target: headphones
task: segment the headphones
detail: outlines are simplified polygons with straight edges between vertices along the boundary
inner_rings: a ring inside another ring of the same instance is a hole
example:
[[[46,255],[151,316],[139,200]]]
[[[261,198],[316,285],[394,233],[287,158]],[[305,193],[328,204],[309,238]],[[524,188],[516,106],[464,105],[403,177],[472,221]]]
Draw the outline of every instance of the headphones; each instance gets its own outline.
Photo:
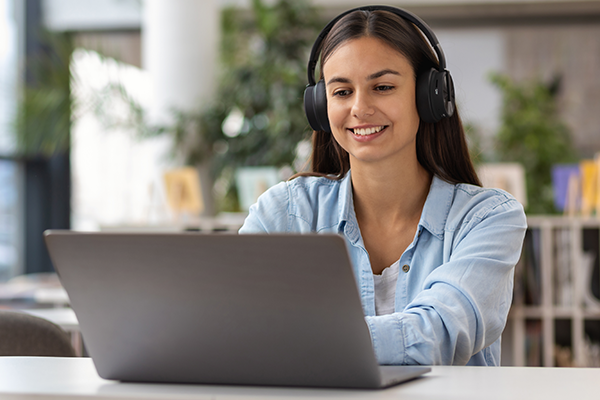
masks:
[[[412,23],[424,34],[437,56],[439,64],[438,69],[433,68],[420,74],[417,78],[416,85],[416,97],[417,109],[421,120],[430,123],[438,122],[443,118],[452,116],[455,109],[455,95],[453,82],[450,73],[446,68],[445,56],[435,35],[423,20],[409,12],[392,6],[365,6],[349,10],[339,15],[329,22],[321,32],[315,42],[312,48],[308,65],[308,84],[304,93],[304,107],[307,118],[312,129],[318,131],[323,131],[331,133],[327,112],[327,104],[325,83],[323,79],[315,82],[315,71],[321,49],[321,44],[336,22],[349,13],[356,11],[374,11],[378,10],[391,12]]]

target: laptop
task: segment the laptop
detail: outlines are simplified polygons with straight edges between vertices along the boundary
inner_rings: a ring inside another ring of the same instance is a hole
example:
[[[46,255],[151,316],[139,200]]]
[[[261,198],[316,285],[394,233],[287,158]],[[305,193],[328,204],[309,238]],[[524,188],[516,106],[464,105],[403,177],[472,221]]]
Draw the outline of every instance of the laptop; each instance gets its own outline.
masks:
[[[415,378],[429,371],[429,366],[378,366],[373,350],[345,241],[341,236],[308,234],[245,235],[206,233],[90,233],[54,230],[45,232],[45,239],[52,261],[77,316],[86,347],[100,376],[106,379],[137,382],[297,386],[348,388],[383,388]]]

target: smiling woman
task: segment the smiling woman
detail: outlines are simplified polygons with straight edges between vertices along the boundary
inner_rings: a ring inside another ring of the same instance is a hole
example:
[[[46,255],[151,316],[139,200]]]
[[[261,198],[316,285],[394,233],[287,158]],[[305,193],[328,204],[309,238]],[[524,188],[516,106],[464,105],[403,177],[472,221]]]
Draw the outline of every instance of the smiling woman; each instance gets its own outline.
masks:
[[[308,68],[309,85],[305,93],[305,110],[313,131],[312,169],[270,189],[253,205],[240,233],[277,232],[338,233],[346,239],[375,352],[381,364],[445,364],[500,365],[500,338],[511,302],[514,267],[520,254],[526,223],[522,206],[509,194],[500,190],[481,188],[470,159],[460,118],[455,108],[453,83],[437,38],[421,19],[403,10],[385,6],[367,6],[345,12],[326,25],[313,47]],[[316,83],[314,74],[319,57],[321,76]]]

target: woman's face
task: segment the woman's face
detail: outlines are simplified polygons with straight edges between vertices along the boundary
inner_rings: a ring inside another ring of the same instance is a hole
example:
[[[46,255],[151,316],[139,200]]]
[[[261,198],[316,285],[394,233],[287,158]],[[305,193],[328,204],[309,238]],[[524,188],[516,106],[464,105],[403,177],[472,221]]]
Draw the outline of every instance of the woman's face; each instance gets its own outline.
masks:
[[[332,53],[323,66],[323,73],[326,87],[328,115],[333,135],[337,141],[350,155],[351,163],[362,162],[375,162],[397,157],[401,159],[408,156],[416,160],[416,135],[420,120],[416,107],[415,90],[415,75],[412,67],[405,57],[379,39],[367,37],[347,41]]]

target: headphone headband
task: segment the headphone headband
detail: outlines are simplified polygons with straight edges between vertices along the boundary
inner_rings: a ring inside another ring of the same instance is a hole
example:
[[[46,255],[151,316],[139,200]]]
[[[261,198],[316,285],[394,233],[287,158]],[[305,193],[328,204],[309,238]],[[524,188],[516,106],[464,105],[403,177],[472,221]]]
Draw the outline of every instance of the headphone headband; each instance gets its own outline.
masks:
[[[311,50],[308,66],[308,84],[304,93],[304,108],[310,126],[316,131],[331,132],[327,110],[327,98],[325,84],[322,78],[317,82],[315,78],[315,72],[324,39],[339,20],[350,13],[357,11],[386,11],[392,13],[416,26],[428,40],[429,44],[436,54],[438,59],[438,69],[432,67],[425,71],[414,71],[418,74],[416,84],[416,100],[418,113],[421,120],[430,123],[435,123],[454,114],[455,104],[454,87],[450,73],[446,69],[446,62],[444,54],[436,36],[423,20],[409,12],[395,7],[374,5],[359,7],[343,12],[328,23],[318,36]]]
[[[444,53],[435,34],[423,20],[414,14],[402,9],[390,6],[380,5],[372,5],[354,8],[346,11],[340,14],[330,21],[323,29],[318,36],[312,47],[309,60],[307,73],[309,85],[315,85],[316,81],[314,75],[318,61],[319,53],[321,50],[321,45],[323,41],[335,24],[346,15],[356,11],[387,11],[397,15],[409,21],[419,28],[419,29],[426,37],[437,56],[439,64],[438,70],[442,71],[446,69],[446,62]]]

